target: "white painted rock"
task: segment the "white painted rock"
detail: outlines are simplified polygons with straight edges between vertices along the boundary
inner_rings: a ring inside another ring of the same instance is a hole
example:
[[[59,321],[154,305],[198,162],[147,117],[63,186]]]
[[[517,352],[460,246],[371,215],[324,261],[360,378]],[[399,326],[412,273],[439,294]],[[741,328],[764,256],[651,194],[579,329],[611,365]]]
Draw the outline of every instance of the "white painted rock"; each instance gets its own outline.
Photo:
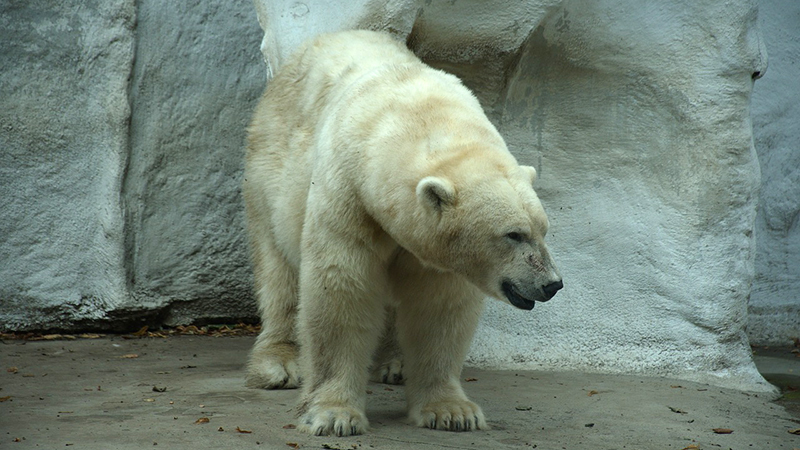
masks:
[[[766,71],[766,59],[753,2],[741,0],[723,4],[710,0],[684,4],[622,0],[547,2],[462,1],[450,2],[351,2],[346,10],[321,1],[256,1],[260,24],[266,30],[262,48],[271,71],[302,41],[321,32],[357,27],[389,30],[431,64],[457,74],[475,91],[520,161],[535,165],[541,174],[536,188],[552,221],[549,243],[563,272],[565,288],[554,300],[525,314],[497,302],[490,302],[468,362],[483,366],[642,373],[674,376],[756,391],[773,391],[753,367],[745,329],[747,301],[753,276],[755,205],[760,178],[748,112],[754,74]]]

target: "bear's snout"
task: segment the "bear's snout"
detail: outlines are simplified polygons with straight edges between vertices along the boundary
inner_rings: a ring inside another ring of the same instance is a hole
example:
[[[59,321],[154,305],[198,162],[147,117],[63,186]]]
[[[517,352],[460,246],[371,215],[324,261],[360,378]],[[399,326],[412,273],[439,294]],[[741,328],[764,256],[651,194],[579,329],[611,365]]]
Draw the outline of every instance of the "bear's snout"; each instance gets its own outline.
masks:
[[[550,283],[542,287],[542,290],[545,296],[548,300],[552,298],[559,290],[563,288],[563,280],[558,280],[558,281]]]

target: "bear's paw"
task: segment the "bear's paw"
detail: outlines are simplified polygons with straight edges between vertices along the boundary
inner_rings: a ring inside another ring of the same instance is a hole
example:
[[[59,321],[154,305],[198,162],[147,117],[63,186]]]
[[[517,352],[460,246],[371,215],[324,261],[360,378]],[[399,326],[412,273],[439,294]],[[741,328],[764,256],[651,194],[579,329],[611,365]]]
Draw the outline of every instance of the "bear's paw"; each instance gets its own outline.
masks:
[[[273,357],[266,357],[259,361],[251,361],[247,373],[245,382],[246,386],[252,388],[275,389],[292,389],[296,388],[300,385],[299,368],[297,362],[293,359],[285,360],[281,358]]]
[[[304,432],[318,436],[330,435],[343,436],[359,435],[364,433],[368,428],[368,421],[363,412],[355,408],[347,406],[330,406],[318,405],[310,408],[306,414],[301,418],[301,425],[297,428]]]
[[[485,430],[489,428],[486,422],[482,411],[480,407],[470,400],[447,400],[431,402],[422,408],[419,413],[414,415],[411,419],[420,427],[425,427],[433,429],[451,431],[460,431]]]
[[[404,378],[402,369],[403,365],[401,358],[393,358],[384,362],[373,369],[370,380],[374,382],[387,384],[398,385],[404,384],[405,379]]]

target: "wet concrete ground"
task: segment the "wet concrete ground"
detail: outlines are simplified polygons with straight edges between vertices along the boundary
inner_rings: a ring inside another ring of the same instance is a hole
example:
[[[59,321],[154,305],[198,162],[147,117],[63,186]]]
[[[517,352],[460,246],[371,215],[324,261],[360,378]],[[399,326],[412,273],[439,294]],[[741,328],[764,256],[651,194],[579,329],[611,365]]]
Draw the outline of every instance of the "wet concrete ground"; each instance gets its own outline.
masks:
[[[528,371],[490,371],[466,368],[463,375],[466,392],[483,408],[492,430],[456,433],[419,429],[405,423],[403,386],[369,384],[368,413],[372,428],[366,435],[344,438],[307,436],[294,429],[297,391],[267,391],[244,388],[243,367],[253,337],[174,336],[167,338],[124,339],[118,336],[93,339],[37,341],[2,341],[0,355],[0,449],[132,449],[155,448],[180,449],[323,449],[644,449],[800,449],[800,436],[789,432],[800,427],[800,393],[790,389],[800,387],[800,359],[788,349],[756,349],[755,357],[760,370],[772,382],[781,385],[786,396],[776,403],[764,396],[683,381],[646,377]],[[714,429],[731,429],[731,434],[717,434]]]

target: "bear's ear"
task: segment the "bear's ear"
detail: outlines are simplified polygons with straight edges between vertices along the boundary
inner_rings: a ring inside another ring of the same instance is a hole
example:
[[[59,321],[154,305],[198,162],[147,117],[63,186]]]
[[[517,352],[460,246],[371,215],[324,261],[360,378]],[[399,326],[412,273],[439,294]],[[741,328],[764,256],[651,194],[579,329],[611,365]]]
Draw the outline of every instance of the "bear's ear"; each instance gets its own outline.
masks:
[[[536,181],[537,177],[537,173],[536,169],[532,166],[526,166],[522,165],[524,166],[520,166],[523,170],[529,177],[531,185]]]
[[[453,204],[455,200],[455,189],[451,182],[443,178],[431,176],[429,176],[422,179],[418,184],[416,188],[416,194],[420,202],[424,205],[440,213],[443,208]]]

